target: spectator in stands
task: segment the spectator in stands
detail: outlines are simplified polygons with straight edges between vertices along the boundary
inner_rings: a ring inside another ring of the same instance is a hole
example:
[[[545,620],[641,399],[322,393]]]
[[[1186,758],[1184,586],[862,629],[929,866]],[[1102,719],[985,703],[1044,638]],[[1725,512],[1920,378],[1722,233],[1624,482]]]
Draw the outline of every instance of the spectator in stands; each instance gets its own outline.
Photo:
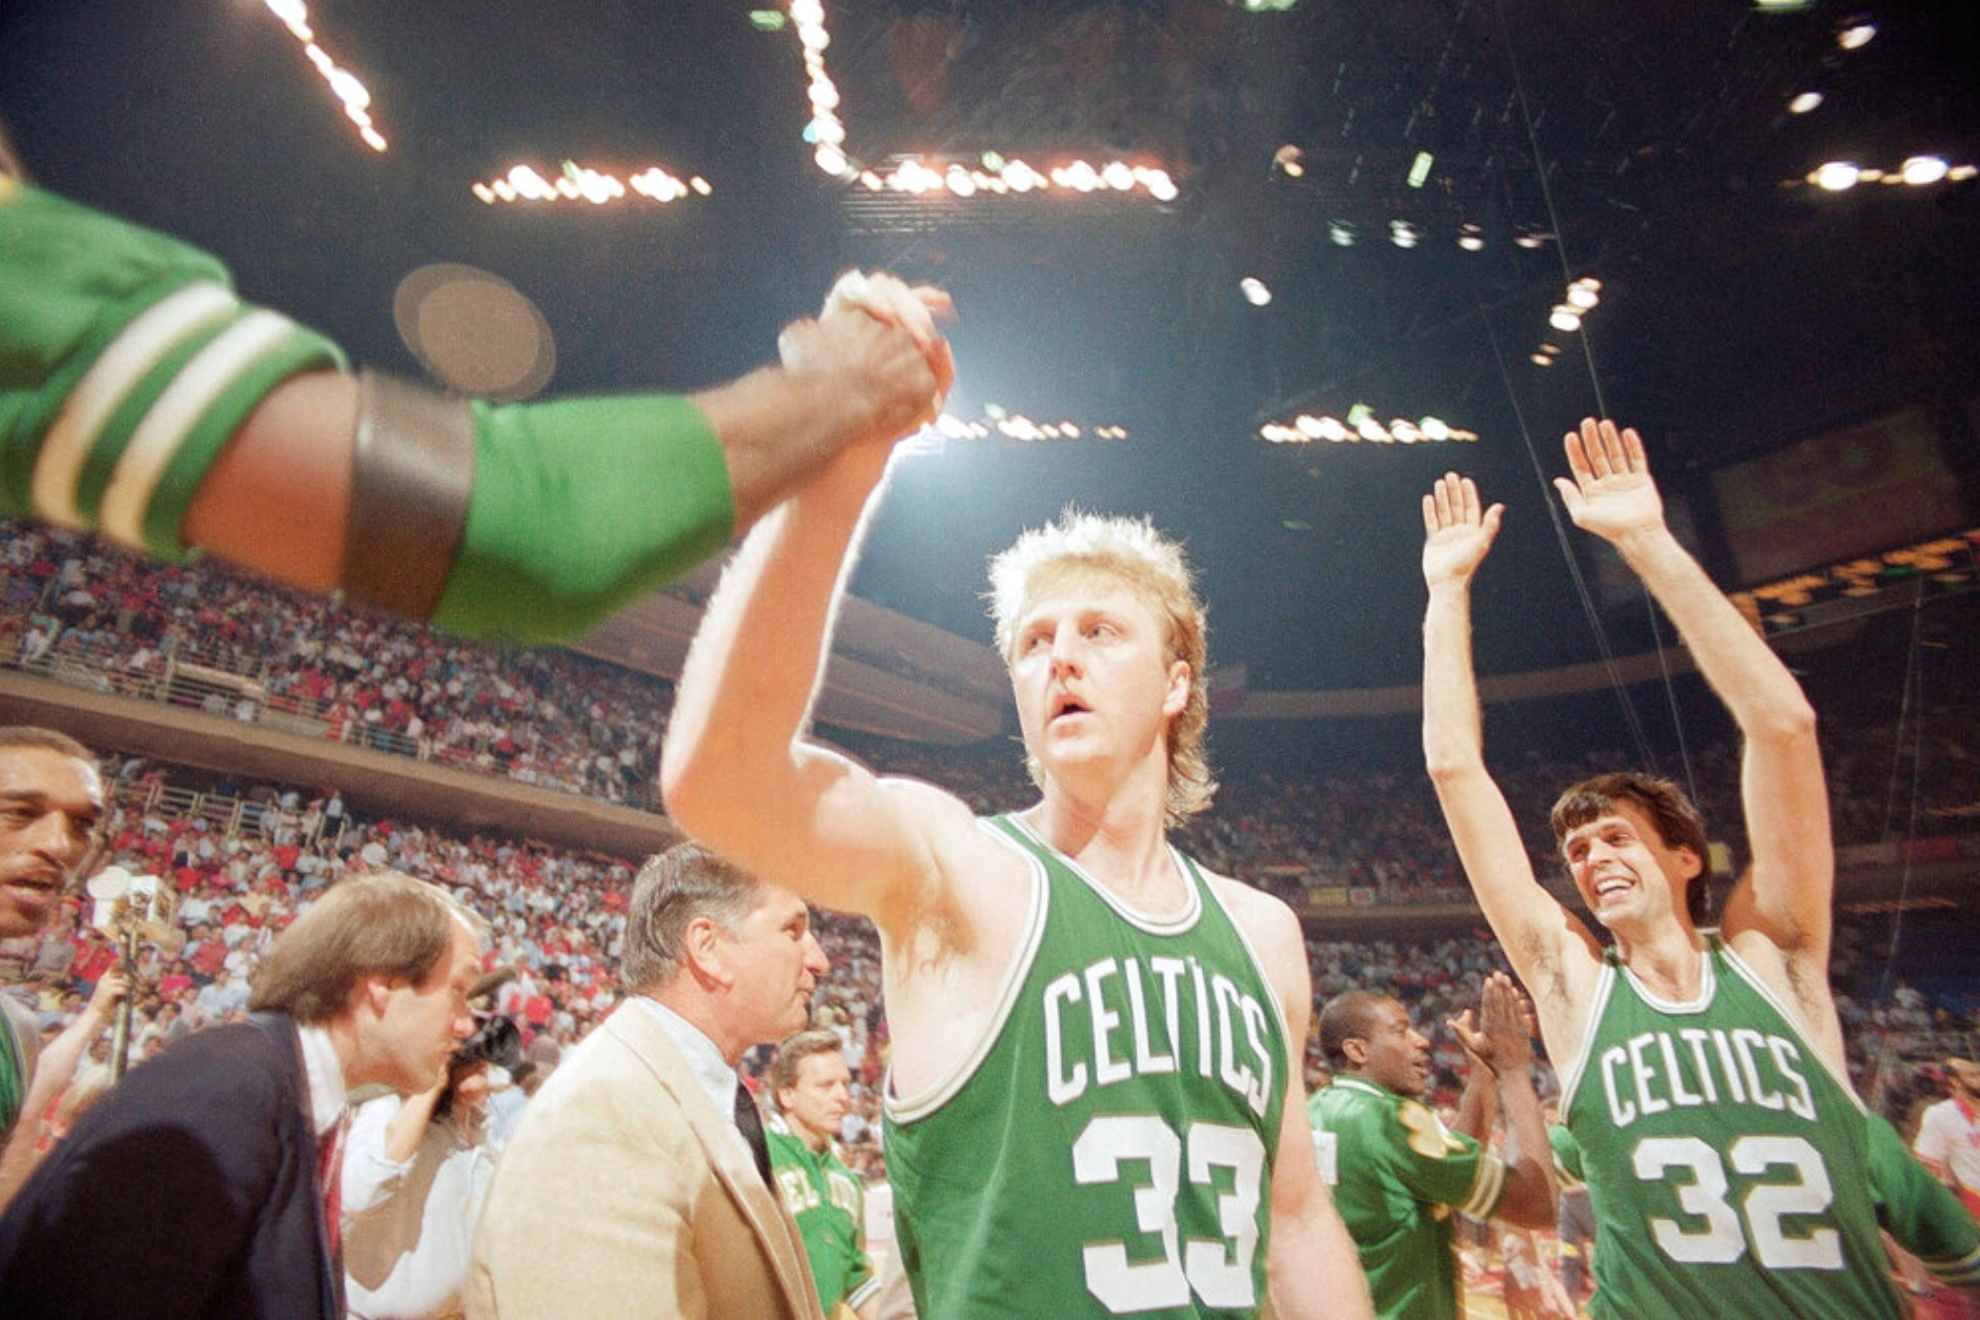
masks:
[[[1928,1108],[1922,1113],[1912,1150],[1944,1182],[1960,1195],[1970,1211],[1980,1218],[1980,1065],[1967,1058],[1951,1057],[1943,1064],[1947,1097]]]

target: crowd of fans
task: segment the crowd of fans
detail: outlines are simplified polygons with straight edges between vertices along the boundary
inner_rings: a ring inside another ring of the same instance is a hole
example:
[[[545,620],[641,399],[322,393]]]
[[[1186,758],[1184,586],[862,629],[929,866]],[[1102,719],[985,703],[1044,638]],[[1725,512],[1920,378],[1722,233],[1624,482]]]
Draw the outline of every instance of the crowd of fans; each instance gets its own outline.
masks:
[[[658,743],[672,695],[669,683],[555,650],[490,650],[278,588],[214,565],[161,567],[66,533],[0,524],[0,663],[255,721],[276,712],[343,739],[637,807],[652,808]],[[127,870],[161,876],[177,904],[141,944],[134,1057],[244,1009],[251,970],[277,931],[347,869],[388,865],[447,884],[489,916],[494,934],[490,965],[514,969],[496,1005],[522,1025],[532,1065],[546,1069],[613,1006],[622,921],[634,868],[623,859],[486,836],[458,837],[426,823],[356,818],[333,789],[246,785],[115,757],[105,766],[117,800],[107,841]],[[1174,835],[1178,846],[1216,868],[1299,904],[1470,904],[1470,895],[1425,776],[1401,770],[1303,776],[1226,772],[1214,807]],[[1893,720],[1850,698],[1846,685],[1824,719],[1839,844],[1980,830],[1980,764],[1966,751],[1980,733],[1980,691],[1954,691],[1920,717]],[[1463,1059],[1441,1022],[1477,1002],[1483,975],[1506,964],[1488,934],[1479,929],[1414,941],[1312,940],[1309,950],[1316,1002],[1358,985],[1394,992],[1438,1042],[1433,1095],[1455,1097]],[[1861,1081],[1901,1105],[1916,1083],[1910,1063],[1965,1048],[1957,1009],[1889,977],[1879,932],[1844,925],[1837,942],[1837,989]],[[868,1173],[877,1166],[878,1097],[888,1049],[877,941],[865,921],[823,914],[819,929],[834,969],[818,995],[817,1021],[841,1033],[856,1092],[847,1149]],[[81,899],[40,940],[0,943],[0,980],[39,1007],[50,1030],[75,1017],[118,956]],[[1015,741],[953,750],[853,739],[846,748],[878,770],[938,781],[986,813],[1030,798]],[[1552,793],[1590,768],[1634,760],[1606,749],[1573,764],[1531,754],[1497,770],[1543,874],[1560,874],[1543,827]],[[1661,768],[1712,804],[1736,799],[1738,762],[1733,746],[1712,742]]]
[[[653,809],[656,753],[672,698],[671,683],[557,650],[493,650],[276,587],[219,565],[162,566],[77,535],[0,522],[0,662],[125,692],[187,702],[247,720],[285,716],[334,737],[635,807]],[[1213,867],[1300,902],[1316,889],[1368,904],[1469,901],[1426,778],[1418,772],[1360,770],[1320,776],[1227,772],[1216,805],[1176,838]],[[1980,680],[1957,681],[1920,714],[1892,715],[1865,697],[1860,675],[1845,668],[1831,683],[1809,683],[1823,715],[1837,842],[1844,845],[1976,832],[1980,821]],[[882,743],[854,748],[877,768],[943,782],[986,811],[1026,800],[1028,792],[1014,741],[971,749],[929,751]],[[1586,768],[1631,764],[1641,758],[1602,747],[1575,764],[1533,755],[1494,767],[1522,825],[1540,831],[1552,793]],[[1737,793],[1737,749],[1719,740],[1651,768],[1687,784],[1702,803],[1730,803]],[[1553,874],[1551,839],[1529,835],[1541,874]]]
[[[245,720],[287,716],[285,727],[318,727],[325,735],[616,803],[652,808],[659,737],[672,690],[666,682],[558,650],[485,648],[379,615],[349,609],[213,564],[163,566],[71,533],[0,523],[0,654],[6,662],[100,689],[192,705]]]
[[[132,873],[157,875],[173,901],[142,927],[132,1057],[141,1059],[186,1032],[242,1014],[256,961],[282,927],[347,870],[389,866],[447,885],[489,918],[493,932],[489,967],[513,969],[494,1006],[519,1022],[532,1066],[545,1071],[611,1009],[618,997],[616,969],[634,867],[623,859],[484,835],[461,837],[424,824],[356,818],[331,791],[233,783],[114,756],[105,764],[114,804],[105,830],[109,856]],[[1484,975],[1507,966],[1491,935],[1480,927],[1405,939],[1309,939],[1308,950],[1316,1004],[1350,988],[1375,987],[1397,995],[1436,1043],[1433,1097],[1451,1103],[1462,1085],[1463,1057],[1443,1022],[1477,1004]],[[1837,987],[1859,1081],[1901,1114],[1919,1085],[1917,1064],[1968,1050],[1973,1023],[1900,980],[1885,983],[1881,926],[1844,921],[1837,940]],[[816,995],[815,1021],[840,1033],[855,1087],[846,1148],[857,1169],[878,1174],[879,1099],[888,1043],[877,936],[864,919],[821,913],[817,928],[833,968]],[[38,1008],[50,1033],[76,1018],[118,956],[113,938],[94,923],[93,900],[78,894],[40,938],[0,942],[0,983]],[[1000,789],[986,772],[968,778],[971,793]],[[1309,1078],[1319,1078],[1318,1048],[1309,1041]]]

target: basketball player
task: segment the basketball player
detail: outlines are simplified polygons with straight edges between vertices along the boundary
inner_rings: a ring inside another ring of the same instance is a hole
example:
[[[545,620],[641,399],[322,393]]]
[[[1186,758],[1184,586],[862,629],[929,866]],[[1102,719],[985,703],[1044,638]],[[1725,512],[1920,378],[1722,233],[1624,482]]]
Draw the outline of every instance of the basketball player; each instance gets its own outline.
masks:
[[[893,1054],[885,1143],[904,1261],[921,1316],[1254,1316],[1269,1300],[1279,1316],[1367,1316],[1369,1305],[1352,1246],[1318,1176],[1298,1066],[1312,1008],[1303,941],[1292,911],[1268,895],[1202,870],[1169,847],[1164,831],[1207,803],[1203,621],[1180,549],[1143,522],[1076,515],[1024,537],[993,564],[994,616],[1040,801],[1025,811],[981,820],[957,796],[922,782],[882,778],[804,736],[807,716],[864,509],[882,482],[886,454],[858,448],[758,525],[729,569],[689,653],[662,759],[669,812],[707,846],[823,905],[869,915],[880,931]]]
[[[1669,532],[1638,434],[1590,419],[1564,441],[1571,476],[1555,483],[1575,524],[1612,544],[1662,607],[1744,735],[1742,784],[1752,870],[1732,892],[1719,930],[1700,930],[1708,842],[1697,811],[1671,783],[1636,774],[1608,774],[1568,788],[1552,811],[1556,837],[1581,900],[1614,941],[1610,947],[1539,885],[1506,802],[1486,770],[1470,640],[1470,583],[1499,529],[1504,506],[1482,509],[1474,483],[1447,474],[1423,500],[1426,581],[1424,742],[1428,767],[1463,864],[1487,918],[1534,1001],[1547,1050],[1563,1082],[1562,1113],[1584,1154],[1597,1231],[1595,1316],[1894,1317],[1905,1314],[1877,1235],[1862,1105],[1848,1085],[1842,1037],[1827,981],[1834,860],[1814,713],[1789,672]]]
[[[344,590],[347,600],[481,638],[538,641],[571,636],[700,562],[849,446],[887,443],[933,417],[954,373],[945,349],[829,303],[825,316],[786,327],[781,347],[805,369],[776,365],[690,396],[648,393],[508,404],[462,399],[370,371],[351,374],[342,349],[319,333],[237,298],[223,264],[189,245],[33,187],[0,170],[0,513],[87,531],[170,560],[200,549],[310,591]]]

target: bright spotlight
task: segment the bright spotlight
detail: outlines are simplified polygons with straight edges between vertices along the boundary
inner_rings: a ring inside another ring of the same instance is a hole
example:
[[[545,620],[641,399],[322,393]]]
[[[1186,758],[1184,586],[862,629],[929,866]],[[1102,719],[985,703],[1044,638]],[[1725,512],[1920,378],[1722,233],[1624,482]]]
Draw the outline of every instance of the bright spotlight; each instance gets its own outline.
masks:
[[[1826,190],[1838,192],[1851,188],[1859,181],[1861,174],[1859,167],[1849,162],[1833,161],[1819,166],[1809,177],[1812,183]]]
[[[1788,104],[1788,109],[1791,113],[1799,115],[1811,112],[1823,104],[1824,96],[1820,91],[1804,91],[1792,98]]]
[[[1902,178],[1905,183],[1915,185],[1925,185],[1942,181],[1949,172],[1949,165],[1942,157],[1921,155],[1907,158],[1902,165]]]
[[[1267,306],[1272,300],[1273,296],[1269,288],[1260,280],[1255,277],[1247,276],[1240,281],[1240,289],[1247,302],[1256,307]]]
[[[1868,22],[1855,22],[1837,32],[1837,43],[1842,50],[1857,50],[1868,44],[1879,33],[1876,24]]]

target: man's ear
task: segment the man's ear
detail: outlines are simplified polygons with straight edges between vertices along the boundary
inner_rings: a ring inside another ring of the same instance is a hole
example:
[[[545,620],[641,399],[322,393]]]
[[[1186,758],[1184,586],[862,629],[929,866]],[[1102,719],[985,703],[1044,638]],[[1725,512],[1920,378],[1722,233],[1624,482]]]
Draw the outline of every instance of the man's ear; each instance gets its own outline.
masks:
[[[1163,701],[1163,714],[1172,717],[1179,716],[1187,707],[1193,685],[1197,680],[1187,661],[1178,659],[1172,662],[1169,668],[1169,686]]]
[[[1368,1056],[1367,1041],[1358,1037],[1349,1037],[1342,1041],[1341,1052],[1357,1070],[1365,1066]]]
[[[368,973],[358,978],[352,987],[346,1007],[354,1016],[359,1013],[366,1013],[373,1018],[380,1018],[385,1014],[393,986],[390,978],[380,973]]]
[[[708,917],[695,917],[689,921],[683,933],[683,964],[703,986],[726,988],[734,981],[724,951],[726,932],[719,923]]]

